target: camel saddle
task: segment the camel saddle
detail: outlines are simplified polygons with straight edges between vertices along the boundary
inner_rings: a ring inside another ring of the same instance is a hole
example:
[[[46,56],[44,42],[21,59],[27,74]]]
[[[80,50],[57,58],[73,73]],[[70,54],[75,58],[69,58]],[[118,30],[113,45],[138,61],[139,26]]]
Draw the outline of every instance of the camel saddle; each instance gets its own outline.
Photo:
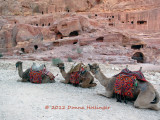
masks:
[[[40,71],[44,69],[45,65],[46,64],[40,65],[42,66],[36,65],[37,64],[33,62],[33,65],[31,67],[33,71]]]
[[[82,67],[78,69],[80,70],[78,71],[77,71],[70,73],[70,83],[72,83],[74,85],[79,85],[80,81],[80,79],[79,79],[81,75],[85,73],[86,70]]]
[[[132,90],[134,89],[132,89],[134,86],[135,80],[136,82],[136,77],[134,76],[130,76],[123,74],[121,74],[116,77],[116,81],[114,85],[114,92],[119,95],[131,97],[129,98],[133,98],[133,91]]]
[[[78,63],[80,64],[74,64],[69,72],[69,73],[78,72],[79,72],[82,67],[84,68],[84,67],[83,63]]]
[[[36,65],[37,64],[33,63],[32,67],[31,67],[29,75],[30,77],[30,81],[33,83],[42,83],[42,76],[45,75],[49,76],[50,80],[54,80],[55,76],[50,72],[46,70],[46,68],[44,64],[40,66],[36,66]]]
[[[42,83],[42,75],[44,75],[46,70],[45,67],[43,70],[37,71],[32,70],[32,69],[31,67],[29,75],[30,77],[30,81],[33,83]]]
[[[130,76],[136,76],[136,79],[142,81],[147,82],[147,81],[144,76],[142,72],[140,71],[130,71],[130,70],[126,68],[122,70],[119,74],[115,75],[116,78],[118,75],[123,74]]]
[[[142,71],[131,71],[126,68],[127,69],[123,69],[119,74],[115,75],[116,79],[114,86],[114,92],[119,95],[131,97],[129,98],[133,98],[133,91],[135,85],[137,88],[137,80],[144,81],[142,82],[147,82],[147,81],[144,77],[144,75],[140,72]]]

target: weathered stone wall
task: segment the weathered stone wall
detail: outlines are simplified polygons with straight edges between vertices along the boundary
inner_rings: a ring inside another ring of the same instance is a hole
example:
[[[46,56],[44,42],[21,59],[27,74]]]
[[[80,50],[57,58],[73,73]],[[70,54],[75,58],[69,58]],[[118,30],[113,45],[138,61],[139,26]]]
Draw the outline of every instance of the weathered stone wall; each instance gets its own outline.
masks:
[[[154,9],[152,10],[140,12],[138,12],[132,13],[134,12],[125,13],[121,13],[113,14],[111,15],[115,17],[114,18],[110,18],[111,20],[110,24],[111,23],[113,23],[115,27],[123,29],[134,29],[139,30],[148,31],[152,32],[160,30],[160,20],[159,22],[160,14],[160,9]]]
[[[115,27],[121,29],[135,29],[135,30],[152,32],[159,31],[160,29],[160,20],[159,22],[160,16],[160,9],[158,8],[150,10],[146,11],[132,12],[118,12],[102,13],[86,13],[92,18],[97,19],[101,18],[105,18],[106,19],[101,19],[100,23],[101,22],[103,22],[105,25]]]
[[[104,55],[113,55],[126,56],[130,58],[143,57],[143,62],[151,62],[155,61],[160,58],[155,56],[159,55],[160,37],[159,31],[160,29],[160,1],[158,0],[43,0],[30,0],[26,1],[22,0],[15,1],[17,0],[0,0],[0,15],[6,15],[0,17],[0,52],[12,52],[15,50],[27,53],[34,53],[38,46],[38,50],[47,50],[51,49],[57,45],[76,44],[80,46],[86,46],[96,42],[104,44],[100,46],[104,49],[99,49],[96,45],[93,47],[97,48],[96,53]],[[123,60],[127,57],[122,57]],[[138,48],[139,46],[143,48]],[[133,49],[137,47],[138,49]],[[104,48],[108,47],[107,49]]]

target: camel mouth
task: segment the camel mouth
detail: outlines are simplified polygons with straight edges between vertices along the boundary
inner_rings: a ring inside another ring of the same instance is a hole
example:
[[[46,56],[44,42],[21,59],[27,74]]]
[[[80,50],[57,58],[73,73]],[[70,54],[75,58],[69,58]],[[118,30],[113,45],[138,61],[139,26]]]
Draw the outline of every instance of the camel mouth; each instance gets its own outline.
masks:
[[[57,67],[64,70],[66,68],[63,66],[58,65],[60,66]]]
[[[17,70],[18,66],[16,63],[16,68]]]
[[[19,61],[15,64],[16,68],[21,64],[23,63],[20,61]]]
[[[59,63],[56,65],[59,69],[63,69],[64,71],[65,67],[63,63]]]
[[[96,71],[99,67],[98,66],[94,66],[89,64],[88,63],[90,70],[95,70]]]
[[[60,69],[64,70],[66,68],[63,66],[58,68],[60,68]]]

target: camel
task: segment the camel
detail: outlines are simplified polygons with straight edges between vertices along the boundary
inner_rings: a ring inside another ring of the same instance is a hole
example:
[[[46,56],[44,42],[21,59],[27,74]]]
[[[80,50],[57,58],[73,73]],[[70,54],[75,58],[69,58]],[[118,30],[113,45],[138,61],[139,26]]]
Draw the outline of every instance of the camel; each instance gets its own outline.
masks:
[[[83,88],[87,88],[96,86],[98,84],[94,83],[93,84],[94,78],[91,74],[90,72],[85,70],[85,72],[80,74],[79,81],[79,86]],[[65,80],[59,82],[61,82],[65,84],[71,84],[70,79],[72,72],[76,70],[74,69],[77,69],[80,65],[81,67],[82,63],[80,63],[76,66],[74,68],[70,68],[72,69],[67,73],[65,72],[65,68],[64,63],[61,63],[57,64],[58,69],[59,68],[62,75]]]
[[[16,64],[16,68],[18,68],[18,72],[19,76],[23,79],[19,81],[22,82],[31,82],[30,79],[30,75],[29,77],[30,70],[31,68],[29,68],[25,71],[23,73],[22,62],[20,61],[19,60]],[[52,83],[56,81],[53,79],[51,81],[51,77],[49,76],[50,75],[42,74],[42,82],[40,83]],[[33,63],[32,67],[34,66],[35,68],[35,63]],[[43,66],[42,64],[41,68]]]
[[[158,103],[160,99],[159,95],[158,93],[150,82],[143,82],[139,80],[137,80],[137,87],[134,87],[133,92],[133,98],[131,99],[129,98],[130,101],[134,101],[134,107],[136,108],[145,109],[149,108],[148,109],[156,110],[156,111],[160,110],[159,106],[158,108]],[[94,64],[88,66],[90,67],[90,71],[94,74],[96,79],[98,79],[101,85],[105,87],[106,91],[106,92],[102,94],[98,94],[104,96],[108,98],[111,98],[115,96],[114,90],[114,86],[116,79],[116,77],[114,76],[110,78],[107,77],[102,73],[98,64],[94,63]]]

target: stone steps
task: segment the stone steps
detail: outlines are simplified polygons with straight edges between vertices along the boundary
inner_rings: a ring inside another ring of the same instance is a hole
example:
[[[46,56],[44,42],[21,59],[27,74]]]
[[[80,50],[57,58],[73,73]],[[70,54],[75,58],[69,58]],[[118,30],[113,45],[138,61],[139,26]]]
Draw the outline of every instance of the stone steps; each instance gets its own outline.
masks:
[[[109,61],[109,63],[114,64],[134,64],[137,62],[129,57],[125,56],[106,56],[106,61]]]

